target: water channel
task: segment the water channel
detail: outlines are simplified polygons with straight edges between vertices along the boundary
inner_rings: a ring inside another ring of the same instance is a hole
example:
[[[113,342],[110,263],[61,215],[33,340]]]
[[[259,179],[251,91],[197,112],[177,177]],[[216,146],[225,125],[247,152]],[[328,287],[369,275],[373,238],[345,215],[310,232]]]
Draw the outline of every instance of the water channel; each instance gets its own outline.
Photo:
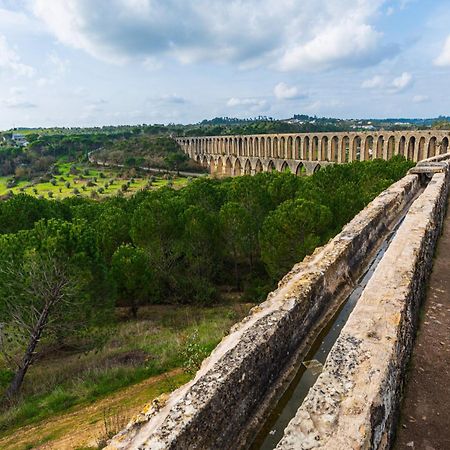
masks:
[[[320,374],[324,363],[330,351],[358,301],[363,291],[390,244],[408,211],[409,207],[403,211],[399,220],[390,232],[371,261],[367,269],[360,278],[356,286],[333,317],[322,330],[312,345],[307,355],[299,363],[295,375],[283,395],[273,409],[248,449],[253,450],[273,450],[282,439],[285,429],[299,408]],[[423,192],[422,188],[413,200],[413,201]]]

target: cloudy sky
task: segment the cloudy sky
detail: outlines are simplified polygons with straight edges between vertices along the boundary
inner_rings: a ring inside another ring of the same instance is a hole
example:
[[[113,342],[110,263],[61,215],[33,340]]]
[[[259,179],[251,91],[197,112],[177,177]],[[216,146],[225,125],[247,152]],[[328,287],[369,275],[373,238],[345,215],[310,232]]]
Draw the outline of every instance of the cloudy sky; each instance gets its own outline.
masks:
[[[450,2],[445,0],[111,0],[0,0],[0,130],[16,126],[61,126],[139,123],[185,123],[218,116],[252,117],[258,115],[286,118],[295,113],[340,117],[431,117],[450,114]]]

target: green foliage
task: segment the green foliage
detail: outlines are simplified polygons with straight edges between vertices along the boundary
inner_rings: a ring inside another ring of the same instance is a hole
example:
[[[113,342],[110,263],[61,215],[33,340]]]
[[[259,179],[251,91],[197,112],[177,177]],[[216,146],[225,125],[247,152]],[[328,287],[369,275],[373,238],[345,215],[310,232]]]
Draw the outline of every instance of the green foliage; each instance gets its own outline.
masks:
[[[119,164],[134,168],[145,166],[146,167],[165,169],[176,171],[183,170],[191,170],[202,171],[203,169],[191,160],[181,149],[177,142],[173,139],[169,137],[154,137],[146,135],[142,135],[126,139],[117,140],[104,147],[96,153],[95,157],[100,161],[107,161],[115,164]]]
[[[111,268],[111,272],[118,291],[118,296],[120,304],[125,306],[129,306],[133,317],[136,318],[139,306],[148,301],[151,294],[151,286],[152,278],[151,267],[148,263],[147,255],[142,249],[136,248],[129,244],[121,244],[117,249],[112,257]]]
[[[182,353],[183,367],[184,371],[192,375],[196,373],[200,366],[202,362],[209,353],[205,347],[200,344],[199,339],[199,333],[196,328],[193,333],[187,338],[186,342],[185,347]]]
[[[305,199],[299,198],[295,200],[288,200],[282,204],[275,210],[270,213],[264,222],[260,235],[261,245],[261,257],[271,277],[275,280],[279,279],[292,268],[295,263],[300,261],[307,255],[312,253],[317,246],[323,244],[329,235],[329,231],[332,220],[332,213],[327,207]]]

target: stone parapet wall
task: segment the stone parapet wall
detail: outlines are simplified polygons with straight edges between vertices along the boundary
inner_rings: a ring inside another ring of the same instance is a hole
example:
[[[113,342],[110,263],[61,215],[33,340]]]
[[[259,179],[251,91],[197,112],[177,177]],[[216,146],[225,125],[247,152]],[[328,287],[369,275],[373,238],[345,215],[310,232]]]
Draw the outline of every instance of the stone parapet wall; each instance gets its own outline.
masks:
[[[414,202],[386,253],[374,273],[329,355],[323,370],[316,383],[311,389],[301,407],[286,429],[282,440],[276,448],[280,450],[321,449],[337,450],[360,449],[383,449],[390,448],[395,430],[396,417],[401,396],[405,368],[409,359],[416,329],[417,317],[431,267],[435,246],[442,227],[449,187],[449,168],[445,160],[449,155],[431,159],[428,171],[435,173],[422,195]],[[425,168],[425,162],[418,167]]]
[[[179,389],[166,398],[162,398],[150,405],[118,435],[111,442],[107,449],[236,449],[249,429],[249,425],[276,389],[277,384],[299,352],[305,351],[320,329],[351,291],[379,245],[384,239],[401,212],[409,203],[420,189],[419,176],[411,174],[405,177],[382,193],[347,225],[340,234],[297,265],[281,281],[277,290],[271,293],[266,301],[253,309],[248,317],[234,327],[202,365],[194,380]]]

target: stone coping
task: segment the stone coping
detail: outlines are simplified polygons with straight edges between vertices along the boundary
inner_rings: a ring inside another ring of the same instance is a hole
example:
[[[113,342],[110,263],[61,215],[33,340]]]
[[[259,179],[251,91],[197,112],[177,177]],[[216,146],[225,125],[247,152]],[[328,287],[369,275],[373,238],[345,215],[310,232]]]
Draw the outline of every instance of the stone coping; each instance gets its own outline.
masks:
[[[388,449],[392,443],[399,403],[401,398],[404,371],[409,358],[415,333],[418,313],[431,267],[435,247],[442,225],[449,188],[449,166],[444,162],[445,171],[435,174],[424,192],[412,205],[396,235],[362,294],[355,308],[326,360],[323,371],[286,429],[283,438],[276,450],[324,449],[335,450],[362,449]],[[429,161],[433,165],[449,156]]]

